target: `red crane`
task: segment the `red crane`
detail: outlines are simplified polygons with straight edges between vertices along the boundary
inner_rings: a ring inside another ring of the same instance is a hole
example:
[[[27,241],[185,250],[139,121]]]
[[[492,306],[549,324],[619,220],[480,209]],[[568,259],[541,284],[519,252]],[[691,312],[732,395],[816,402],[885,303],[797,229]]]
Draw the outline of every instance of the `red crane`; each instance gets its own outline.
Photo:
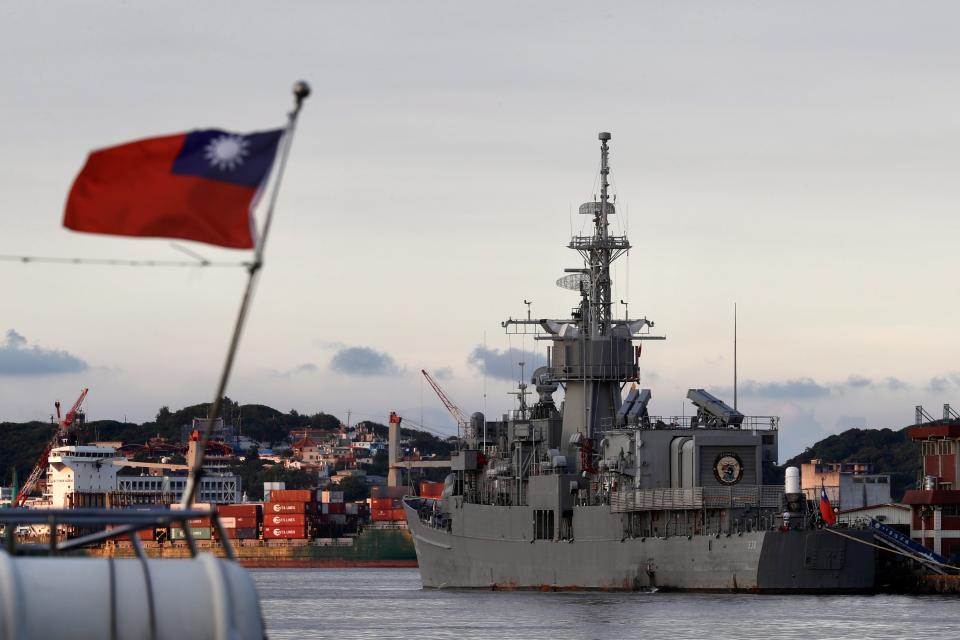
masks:
[[[84,388],[71,409],[64,417],[60,420],[60,402],[55,402],[59,424],[53,436],[46,446],[38,461],[20,490],[16,498],[16,506],[22,506],[29,495],[35,488],[40,478],[46,470],[49,457],[52,450],[67,433],[74,421],[77,413],[89,389]]]
[[[448,411],[457,423],[459,432],[465,437],[469,437],[469,430],[470,424],[461,411],[447,396],[439,385],[429,374],[426,370],[421,370],[421,372],[438,396]]]

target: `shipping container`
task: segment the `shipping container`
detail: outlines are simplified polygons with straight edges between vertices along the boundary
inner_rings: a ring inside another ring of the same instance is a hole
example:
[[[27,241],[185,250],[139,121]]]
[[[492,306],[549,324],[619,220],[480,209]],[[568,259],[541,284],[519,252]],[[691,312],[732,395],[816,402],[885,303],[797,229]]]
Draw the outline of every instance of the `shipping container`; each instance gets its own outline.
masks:
[[[444,483],[440,482],[420,482],[420,496],[426,498],[441,498],[444,486]]]
[[[210,540],[212,536],[212,530],[208,527],[191,527],[190,532],[195,540]],[[170,538],[173,540],[182,540],[185,538],[184,531],[180,528],[174,527],[170,529]]]
[[[156,535],[156,531],[153,527],[149,529],[143,529],[138,531],[137,534],[139,539],[145,541],[151,541],[155,540]]]
[[[276,527],[270,526],[265,526],[263,532],[263,539],[302,539],[307,537],[307,531],[305,526],[280,526]]]
[[[336,502],[323,505],[328,507],[327,513],[331,514],[345,514],[346,512],[345,506],[346,507],[345,503],[341,502]]]
[[[358,515],[359,511],[359,507],[358,503],[352,502],[345,504],[345,513],[348,515]]]
[[[307,524],[305,514],[268,514],[264,520],[264,527],[273,526],[304,526]]]
[[[374,510],[401,508],[402,504],[400,498],[385,498],[382,497],[378,498],[371,498],[371,508]]]
[[[343,491],[322,490],[320,493],[320,501],[324,503],[342,503],[344,499],[344,495]]]
[[[221,524],[225,529],[242,528],[255,528],[260,524],[260,519],[255,517],[221,517],[220,520]]]
[[[218,514],[221,516],[228,516],[241,517],[256,518],[260,512],[261,506],[257,504],[233,504],[231,505],[222,505],[218,507]]]
[[[187,526],[193,528],[204,528],[212,526],[212,522],[210,518],[194,518],[187,520]]]
[[[236,528],[226,530],[227,537],[230,539],[258,539],[258,528]]]
[[[214,506],[209,503],[194,503],[188,508],[191,510],[210,510]],[[178,502],[170,505],[170,510],[185,510],[184,506]]]
[[[303,502],[273,502],[264,504],[264,517],[274,513],[306,513],[310,512],[309,508],[310,504]]]
[[[271,492],[271,502],[309,502],[313,501],[312,491],[308,490],[297,490],[273,489]]]

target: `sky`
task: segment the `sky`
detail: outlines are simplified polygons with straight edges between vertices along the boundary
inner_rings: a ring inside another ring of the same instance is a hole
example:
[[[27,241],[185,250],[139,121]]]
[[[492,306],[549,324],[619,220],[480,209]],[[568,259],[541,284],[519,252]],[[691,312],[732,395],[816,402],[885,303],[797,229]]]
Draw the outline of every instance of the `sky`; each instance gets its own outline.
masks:
[[[960,11],[955,2],[864,2],[328,2],[0,3],[0,255],[178,260],[185,256],[166,240],[81,235],[60,226],[67,191],[90,150],[140,138],[208,127],[244,132],[280,127],[291,104],[290,85],[303,78],[314,88],[297,129],[260,282],[227,395],[240,402],[384,421],[391,409],[442,432],[453,425],[419,372],[428,368],[466,414],[482,409],[490,418],[510,408],[521,358],[531,363],[542,344],[505,336],[499,322],[523,315],[564,317],[576,295],[554,286],[563,269],[580,265],[565,243],[583,227],[576,208],[596,193],[599,131],[609,131],[618,230],[628,233],[635,248],[615,265],[614,297],[629,301],[630,316],[648,316],[667,339],[644,347],[642,385],[653,389],[652,414],[690,414],[685,390],[704,387],[732,401],[734,303],[738,311],[739,408],[749,415],[781,415],[781,461],[829,434],[851,427],[898,428],[912,423],[916,404],[938,416],[944,403],[960,403],[960,297],[955,286],[960,193],[960,42],[954,34]],[[91,389],[85,405],[90,419],[151,420],[159,407],[210,401],[246,278],[239,268],[145,268],[0,262],[0,421],[47,420],[57,399],[69,405],[84,386]],[[185,242],[180,245],[215,261],[245,261],[250,253]]]

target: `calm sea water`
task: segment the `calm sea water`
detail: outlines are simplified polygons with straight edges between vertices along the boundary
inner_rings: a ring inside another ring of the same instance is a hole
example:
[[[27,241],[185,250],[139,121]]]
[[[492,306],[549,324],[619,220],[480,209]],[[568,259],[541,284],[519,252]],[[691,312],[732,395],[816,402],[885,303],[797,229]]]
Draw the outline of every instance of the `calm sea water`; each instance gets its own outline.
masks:
[[[271,639],[325,637],[344,639],[390,638],[479,640],[513,639],[676,638],[847,638],[861,640],[960,638],[960,596],[770,596],[719,594],[637,593],[560,593],[421,590],[417,569],[319,569],[315,570],[253,570]]]

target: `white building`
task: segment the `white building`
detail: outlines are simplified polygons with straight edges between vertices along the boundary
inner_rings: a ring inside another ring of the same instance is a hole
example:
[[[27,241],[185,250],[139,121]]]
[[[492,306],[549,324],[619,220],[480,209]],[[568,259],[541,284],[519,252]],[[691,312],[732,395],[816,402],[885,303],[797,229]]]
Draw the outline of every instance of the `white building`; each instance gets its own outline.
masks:
[[[116,490],[121,493],[134,494],[161,495],[172,503],[178,502],[182,499],[188,478],[184,475],[178,476],[155,476],[151,475],[129,476],[117,476]],[[202,503],[212,503],[221,504],[242,502],[241,483],[239,476],[233,475],[206,475],[201,477],[199,489],[195,501]]]
[[[119,468],[115,461],[124,460],[113,447],[91,445],[58,446],[51,451],[47,472],[47,491],[53,508],[72,508],[71,496],[75,493],[104,493],[117,490],[117,472]]]
[[[47,492],[51,508],[71,508],[75,506],[74,494],[97,494],[104,495],[110,492],[150,495],[152,500],[175,502],[181,501],[187,480],[186,475],[168,475],[171,469],[186,469],[183,465],[132,462],[119,455],[113,447],[92,445],[73,445],[54,448],[50,454],[47,472]],[[242,497],[241,479],[238,475],[210,473],[206,465],[207,475],[202,476],[196,502],[229,503],[240,502]],[[127,466],[140,467],[163,475],[117,475],[120,468]]]

